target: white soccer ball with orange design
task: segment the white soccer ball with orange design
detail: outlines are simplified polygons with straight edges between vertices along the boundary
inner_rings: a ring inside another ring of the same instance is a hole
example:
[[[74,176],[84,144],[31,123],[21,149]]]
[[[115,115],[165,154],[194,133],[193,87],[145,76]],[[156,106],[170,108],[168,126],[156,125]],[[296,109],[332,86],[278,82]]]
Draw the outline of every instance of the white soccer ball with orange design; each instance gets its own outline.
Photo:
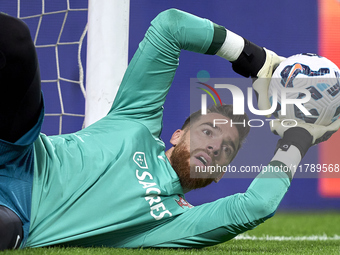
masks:
[[[293,119],[297,121],[322,125],[328,125],[340,117],[340,70],[335,64],[326,58],[313,54],[299,54],[290,57],[281,62],[273,74],[269,88],[269,98],[270,102],[275,104],[275,94],[277,94],[277,107],[273,114],[277,119]],[[307,102],[301,103],[300,107],[295,102],[301,101],[305,101],[306,94],[296,91],[303,91],[304,88],[309,92],[311,97]],[[283,114],[281,101],[285,101],[286,115]],[[293,92],[286,92],[285,88],[293,88],[297,90]],[[286,104],[291,100],[292,104]],[[307,114],[304,113],[306,108]]]

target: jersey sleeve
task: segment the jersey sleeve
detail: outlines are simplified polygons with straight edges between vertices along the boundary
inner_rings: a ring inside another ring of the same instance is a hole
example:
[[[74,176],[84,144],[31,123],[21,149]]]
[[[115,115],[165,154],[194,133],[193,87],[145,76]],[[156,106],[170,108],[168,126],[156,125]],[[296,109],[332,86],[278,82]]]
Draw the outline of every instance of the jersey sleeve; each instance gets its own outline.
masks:
[[[144,247],[165,247],[200,248],[218,244],[227,241],[244,232],[252,229],[262,223],[267,219],[273,216],[279,204],[290,185],[289,177],[283,172],[267,171],[261,173],[251,184],[245,193],[241,193],[226,197],[213,202],[192,208],[171,221],[167,222],[150,232],[145,239]]]
[[[177,68],[179,63],[179,57],[181,49],[201,53],[214,54],[223,42],[212,44],[214,37],[214,25],[211,21],[174,9],[170,9],[159,14],[152,22],[130,63],[124,76],[111,109],[109,115],[119,116],[119,118],[131,118],[140,122],[147,126],[154,136],[159,137],[162,127],[162,123],[163,105]]]

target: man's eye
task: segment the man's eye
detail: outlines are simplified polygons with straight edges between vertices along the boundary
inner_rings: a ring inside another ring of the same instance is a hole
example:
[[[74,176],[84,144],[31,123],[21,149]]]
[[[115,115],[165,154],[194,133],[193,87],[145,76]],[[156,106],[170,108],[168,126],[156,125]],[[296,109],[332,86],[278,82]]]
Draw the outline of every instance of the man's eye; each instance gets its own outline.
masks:
[[[203,130],[203,133],[206,135],[210,136],[212,133],[210,130]]]
[[[232,154],[233,151],[232,148],[231,148],[228,146],[227,145],[224,149],[224,150],[228,156]]]

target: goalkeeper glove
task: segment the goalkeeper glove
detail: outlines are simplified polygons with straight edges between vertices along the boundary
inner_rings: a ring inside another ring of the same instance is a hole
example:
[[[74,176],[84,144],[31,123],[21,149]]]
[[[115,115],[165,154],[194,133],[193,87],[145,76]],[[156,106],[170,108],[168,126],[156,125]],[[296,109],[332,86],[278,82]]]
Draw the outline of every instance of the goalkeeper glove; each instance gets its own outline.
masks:
[[[273,124],[271,126],[271,130],[274,134],[278,135],[283,138],[279,140],[278,144],[277,149],[280,148],[285,151],[292,145],[296,146],[300,151],[302,158],[311,146],[327,140],[340,128],[340,119],[338,119],[327,126],[313,124],[307,123],[299,123],[295,126],[296,122],[290,121],[285,121],[284,127],[280,121],[273,121]]]
[[[285,58],[279,56],[274,52],[258,46],[249,41],[244,39],[245,43],[244,48],[237,60],[232,61],[233,70],[243,76],[247,77],[251,76],[254,80],[253,81],[253,87],[257,98],[258,104],[258,108],[261,110],[265,110],[270,109],[271,105],[268,98],[268,91],[270,80],[275,69]]]
[[[270,100],[269,102],[268,92],[271,78],[274,71],[277,67],[285,58],[283,57],[278,56],[277,54],[272,51],[268,50],[264,48],[264,49],[266,53],[266,60],[264,64],[257,74],[257,78],[253,79],[253,83],[252,85],[257,98],[258,106],[259,110],[265,110],[270,109],[271,105]],[[271,115],[267,115],[268,118]]]

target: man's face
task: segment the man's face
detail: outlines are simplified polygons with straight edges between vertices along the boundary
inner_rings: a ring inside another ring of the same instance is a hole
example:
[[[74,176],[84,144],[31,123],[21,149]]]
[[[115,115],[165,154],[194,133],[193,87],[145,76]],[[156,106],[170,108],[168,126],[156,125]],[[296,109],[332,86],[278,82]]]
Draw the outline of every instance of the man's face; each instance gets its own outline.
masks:
[[[184,131],[175,147],[171,157],[171,162],[174,168],[181,180],[182,186],[188,186],[186,188],[191,189],[203,187],[209,184],[214,180],[218,180],[223,177],[223,172],[217,172],[211,173],[210,171],[198,172],[197,168],[206,169],[212,166],[220,166],[221,168],[229,164],[236,154],[239,146],[239,135],[236,127],[229,124],[218,124],[214,125],[214,119],[226,119],[226,117],[217,113],[211,113],[202,116],[195,122],[191,125],[190,130]]]

